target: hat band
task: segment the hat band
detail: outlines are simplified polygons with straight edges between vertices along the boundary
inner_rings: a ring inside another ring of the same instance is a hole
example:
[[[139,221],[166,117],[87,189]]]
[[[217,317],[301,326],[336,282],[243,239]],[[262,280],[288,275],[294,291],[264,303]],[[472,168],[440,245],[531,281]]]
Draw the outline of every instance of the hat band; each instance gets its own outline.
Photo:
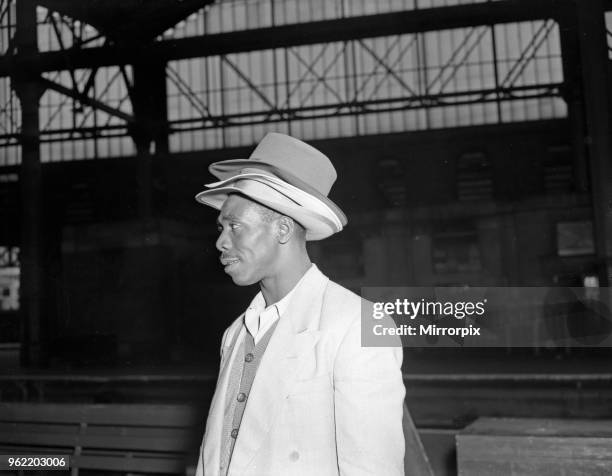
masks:
[[[247,195],[254,195],[271,202],[273,202],[288,206],[292,206],[294,207],[299,204],[293,200],[278,191],[269,185],[259,181],[251,179],[239,179],[232,186]]]
[[[272,175],[251,173],[245,174],[245,178],[240,178],[242,175],[236,175],[232,179],[205,185],[209,188],[213,189],[229,182],[235,181],[233,186],[243,191],[248,195],[249,191],[263,193],[270,197],[268,200],[274,202],[295,207],[296,205],[307,209],[326,218],[334,224],[337,230],[342,230],[343,226],[339,218],[333,210],[323,202],[314,196]]]

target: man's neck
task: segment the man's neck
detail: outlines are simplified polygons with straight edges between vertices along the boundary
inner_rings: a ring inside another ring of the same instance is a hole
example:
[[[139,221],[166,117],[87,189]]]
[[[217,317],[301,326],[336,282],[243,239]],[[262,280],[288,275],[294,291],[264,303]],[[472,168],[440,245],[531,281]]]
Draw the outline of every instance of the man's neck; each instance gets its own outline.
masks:
[[[308,256],[306,255],[296,263],[292,263],[283,267],[276,275],[265,279],[260,282],[260,286],[266,305],[266,307],[279,301],[291,291],[312,265]]]

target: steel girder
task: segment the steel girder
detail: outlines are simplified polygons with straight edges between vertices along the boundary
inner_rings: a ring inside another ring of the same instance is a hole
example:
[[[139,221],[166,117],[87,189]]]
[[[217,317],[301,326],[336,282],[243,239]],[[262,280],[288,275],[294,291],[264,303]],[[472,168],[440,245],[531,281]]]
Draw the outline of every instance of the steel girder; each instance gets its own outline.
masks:
[[[516,81],[556,22],[549,19],[559,15],[558,0],[502,0],[496,2],[374,15],[283,26],[154,42],[143,49],[135,46],[119,48],[108,42],[102,46],[81,48],[85,40],[77,39],[72,47],[63,46],[55,17],[48,15],[62,50],[26,55],[15,54],[10,48],[0,59],[0,74],[24,74],[38,76],[40,84],[65,96],[62,107],[71,99],[75,116],[71,127],[41,127],[44,142],[80,137],[87,138],[129,134],[134,114],[119,107],[132,98],[131,83],[124,67],[137,61],[142,64],[188,58],[218,57],[224,69],[237,78],[263,106],[258,110],[232,112],[214,111],[193,86],[168,64],[165,75],[197,112],[196,116],[169,121],[170,130],[179,131],[261,123],[306,118],[319,118],[367,113],[494,102],[505,100],[560,96],[563,84],[552,81],[545,85],[517,86]],[[444,89],[453,79],[462,63],[494,24],[548,18],[504,77],[496,77],[493,87],[448,92]],[[469,26],[468,33],[436,77],[419,80],[418,88],[407,83],[396,70],[401,63],[403,54],[415,45],[405,45],[400,56],[392,60],[387,53],[376,52],[368,43],[371,38],[388,37],[393,42],[403,35],[427,32]],[[278,47],[299,62],[304,71],[284,94],[279,94],[277,83],[272,97],[252,80],[231,57],[234,53],[264,50]],[[353,61],[356,48],[370,56],[377,65],[361,82],[354,77],[346,79],[353,82],[351,94],[337,90],[326,75],[337,61]],[[330,45],[333,41],[345,44],[343,48],[323,70],[317,63],[321,57],[306,59],[299,51],[300,45]],[[377,97],[378,90],[390,79],[401,86],[403,93],[394,97]],[[115,72],[104,89],[95,91],[96,73],[109,65]],[[121,87],[127,91],[119,100],[119,105],[109,105],[108,89],[115,81],[122,81]],[[309,104],[308,101],[319,87],[323,87],[335,99],[327,104]],[[91,124],[86,122],[95,108],[118,120]],[[311,83],[310,90],[295,103],[296,93],[304,82]],[[69,72],[68,84],[57,79],[60,71]],[[16,138],[14,133],[0,134],[5,143]],[[82,105],[90,106],[79,118],[76,113]],[[363,93],[367,87],[370,91],[365,98]],[[565,6],[571,0],[561,0]]]
[[[127,45],[117,46],[109,45],[84,49],[79,48],[28,55],[6,54],[0,57],[0,77],[11,75],[16,68],[39,73],[47,71],[65,70],[68,64],[75,69],[131,64],[136,60],[143,60],[147,57],[167,61],[190,58],[221,55],[234,53],[358,39],[484,25],[555,18],[560,3],[566,3],[570,0],[503,0],[489,3],[483,3],[363,16],[274,27],[161,41],[141,46]]]

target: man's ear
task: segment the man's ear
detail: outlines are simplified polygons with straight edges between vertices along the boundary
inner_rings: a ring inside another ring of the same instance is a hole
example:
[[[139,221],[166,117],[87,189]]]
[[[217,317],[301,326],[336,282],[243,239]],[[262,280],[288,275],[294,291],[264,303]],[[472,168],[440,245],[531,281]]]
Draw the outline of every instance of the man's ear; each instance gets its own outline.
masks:
[[[277,224],[277,228],[278,236],[279,243],[284,244],[288,242],[294,234],[295,230],[295,222],[290,218],[286,216],[281,216],[278,220]]]

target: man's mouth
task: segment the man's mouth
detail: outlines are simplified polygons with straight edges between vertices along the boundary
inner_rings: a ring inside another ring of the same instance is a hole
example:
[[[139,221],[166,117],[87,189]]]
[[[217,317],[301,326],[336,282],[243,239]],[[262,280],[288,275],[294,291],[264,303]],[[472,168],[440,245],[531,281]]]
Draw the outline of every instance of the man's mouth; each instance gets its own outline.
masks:
[[[220,260],[221,264],[225,267],[225,270],[227,270],[239,262],[239,258],[228,258],[222,257]]]

